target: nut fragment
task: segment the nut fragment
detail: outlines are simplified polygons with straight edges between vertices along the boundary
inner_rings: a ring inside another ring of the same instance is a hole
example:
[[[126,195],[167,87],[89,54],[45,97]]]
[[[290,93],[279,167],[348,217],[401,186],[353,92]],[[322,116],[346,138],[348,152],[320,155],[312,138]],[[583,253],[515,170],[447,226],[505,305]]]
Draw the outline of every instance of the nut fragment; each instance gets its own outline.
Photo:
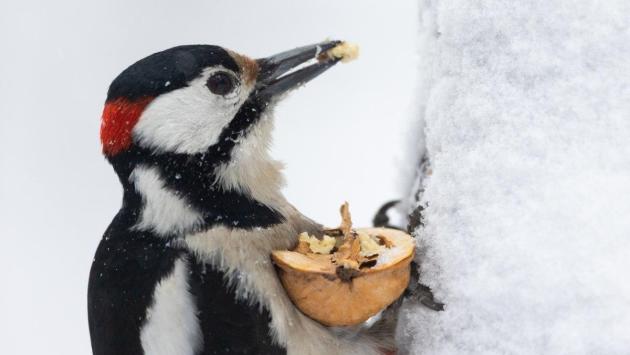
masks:
[[[339,247],[332,260],[338,266],[337,271],[337,275],[343,280],[347,281],[359,273],[354,272],[349,272],[349,270],[358,271],[362,263],[361,250],[361,244],[359,239],[357,239],[357,233],[352,230],[352,224],[351,215],[349,211],[349,205],[346,201],[340,208],[340,212],[342,219],[339,229],[343,235],[343,242]]]
[[[391,249],[394,245],[392,241],[381,235],[377,235],[376,237],[379,241],[379,244],[384,246],[389,249],[390,247]]]
[[[344,202],[344,203],[340,208],[340,212],[342,219],[342,220],[341,224],[339,228],[342,232],[343,236],[347,238],[351,234],[352,222],[351,215],[349,211],[349,206],[348,202]]]
[[[309,236],[307,232],[304,232],[299,235],[299,242],[297,251],[305,254],[311,252],[319,254],[330,254],[332,250],[336,244],[336,239],[331,237],[325,234],[321,240],[313,236]]]
[[[330,58],[339,58],[343,63],[348,62],[356,59],[359,55],[359,47],[358,45],[346,42],[343,42],[329,50],[325,54]]]
[[[366,233],[358,233],[358,240],[360,241],[361,249],[360,255],[364,257],[378,255],[385,247],[381,245],[374,239]]]
[[[342,280],[347,281],[358,275],[361,268],[371,268],[376,266],[379,254],[387,249],[392,247],[392,243],[384,237],[379,235],[373,236],[364,231],[355,231],[352,227],[352,220],[347,201],[340,208],[340,213],[342,221],[338,228],[324,230],[324,236],[320,239],[305,232],[299,234],[299,243],[294,251],[306,255],[311,254],[330,255],[329,260],[336,269],[336,273]]]
[[[311,252],[311,250],[308,242],[301,240],[300,240],[296,249],[294,250],[297,252],[303,254],[307,254]]]

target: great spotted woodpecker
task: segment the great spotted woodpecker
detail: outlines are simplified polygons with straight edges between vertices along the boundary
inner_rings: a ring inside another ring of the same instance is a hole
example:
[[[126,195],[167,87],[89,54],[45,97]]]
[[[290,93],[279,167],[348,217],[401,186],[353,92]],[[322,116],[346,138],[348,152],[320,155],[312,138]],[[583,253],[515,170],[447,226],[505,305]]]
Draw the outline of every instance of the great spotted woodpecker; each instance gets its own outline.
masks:
[[[102,117],[101,136],[103,152],[119,177],[124,192],[122,206],[100,242],[91,269],[88,294],[89,323],[93,353],[99,355],[288,354],[378,354],[392,348],[393,334],[384,327],[363,325],[352,329],[330,329],[301,314],[289,300],[277,277],[269,256],[272,250],[294,247],[299,232],[320,234],[323,227],[302,214],[287,201],[281,192],[283,180],[278,163],[268,153],[272,131],[274,106],[288,91],[309,81],[337,63],[339,59],[322,57],[322,53],[338,45],[339,41],[327,41],[256,60],[217,46],[205,45],[180,46],[150,55],[125,69],[110,85]]]

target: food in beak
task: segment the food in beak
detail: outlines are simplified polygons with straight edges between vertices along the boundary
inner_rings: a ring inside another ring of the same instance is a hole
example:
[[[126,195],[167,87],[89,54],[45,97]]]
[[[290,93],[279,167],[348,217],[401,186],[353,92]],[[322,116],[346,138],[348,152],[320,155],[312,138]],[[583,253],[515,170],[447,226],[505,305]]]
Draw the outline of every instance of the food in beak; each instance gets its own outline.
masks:
[[[359,54],[359,47],[358,45],[346,42],[342,42],[330,50],[329,50],[324,53],[325,57],[332,59],[340,59],[344,63],[352,61],[358,58]]]
[[[316,44],[309,45],[282,52],[275,55],[257,60],[259,71],[257,78],[257,85],[256,96],[260,99],[269,101],[276,97],[280,97],[285,93],[304,84],[323,73],[340,61],[346,62],[356,57],[358,51],[357,46],[338,41],[327,41]]]

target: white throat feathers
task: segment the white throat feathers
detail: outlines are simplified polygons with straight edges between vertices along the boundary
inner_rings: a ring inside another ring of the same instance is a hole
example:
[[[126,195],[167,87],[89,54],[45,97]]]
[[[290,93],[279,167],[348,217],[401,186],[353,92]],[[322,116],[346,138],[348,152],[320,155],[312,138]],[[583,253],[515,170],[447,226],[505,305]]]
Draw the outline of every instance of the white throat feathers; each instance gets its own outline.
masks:
[[[282,163],[271,158],[269,152],[271,145],[274,122],[270,113],[264,113],[259,122],[251,128],[247,135],[241,137],[238,143],[233,149],[230,161],[216,169],[217,181],[224,189],[243,193],[268,206],[281,212],[287,203],[280,190],[284,185],[284,178],[281,171],[283,167]]]

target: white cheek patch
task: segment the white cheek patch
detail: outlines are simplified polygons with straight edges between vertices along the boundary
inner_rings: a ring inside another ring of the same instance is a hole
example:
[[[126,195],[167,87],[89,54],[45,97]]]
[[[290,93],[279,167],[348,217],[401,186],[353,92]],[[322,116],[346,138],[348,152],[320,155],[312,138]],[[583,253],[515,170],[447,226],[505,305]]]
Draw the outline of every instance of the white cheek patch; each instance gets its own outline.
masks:
[[[141,146],[153,149],[158,152],[171,152],[187,154],[201,153],[217,142],[222,131],[234,117],[249,92],[248,88],[241,86],[237,88],[235,93],[225,97],[212,94],[206,86],[206,81],[211,74],[222,69],[210,68],[203,71],[199,77],[191,81],[188,86],[161,95],[156,98],[146,107],[132,131],[134,141]]]

